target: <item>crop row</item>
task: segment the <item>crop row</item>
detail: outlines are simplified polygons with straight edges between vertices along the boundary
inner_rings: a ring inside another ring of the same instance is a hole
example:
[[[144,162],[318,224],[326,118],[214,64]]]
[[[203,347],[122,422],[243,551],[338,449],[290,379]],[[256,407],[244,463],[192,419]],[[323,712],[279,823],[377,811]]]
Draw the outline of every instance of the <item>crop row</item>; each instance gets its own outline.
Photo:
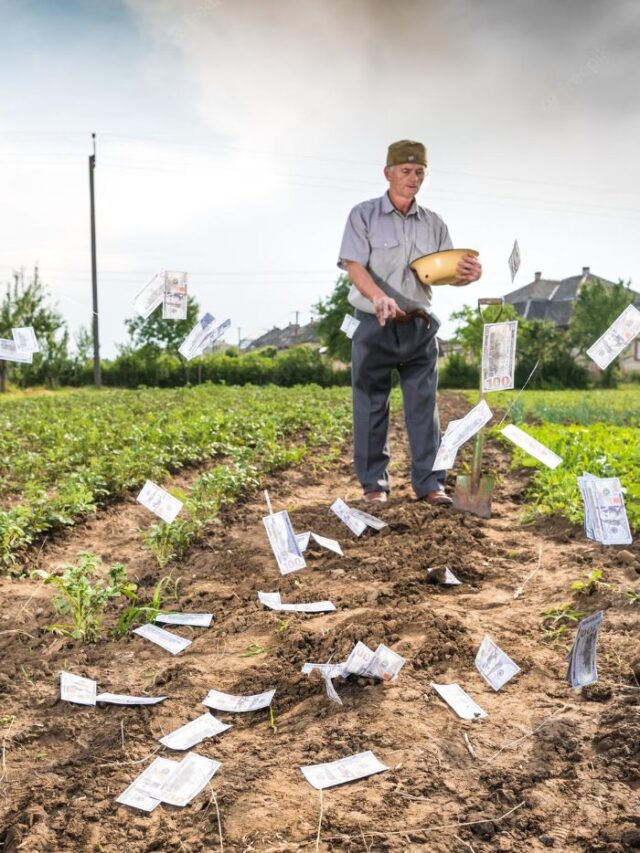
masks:
[[[139,487],[147,478],[160,481],[186,465],[217,458],[222,462],[193,487],[200,504],[206,500],[210,511],[258,480],[265,471],[298,460],[318,447],[325,447],[325,455],[334,455],[350,425],[349,393],[344,389],[322,389],[313,385],[288,389],[203,385],[185,389],[79,391],[44,397],[5,401],[0,408],[0,493],[6,505],[0,512],[0,565],[13,566],[22,550],[45,533],[74,523],[104,504]]]
[[[624,490],[627,513],[632,530],[640,530],[640,445],[637,428],[598,423],[586,426],[550,424],[526,426],[527,432],[562,457],[563,463],[553,470],[542,466],[528,454],[504,440],[514,451],[513,466],[536,468],[525,493],[527,504],[524,519],[530,521],[542,516],[561,515],[580,525],[584,518],[583,504],[576,478],[586,472],[598,477],[619,477]],[[496,435],[502,438],[497,430]]]

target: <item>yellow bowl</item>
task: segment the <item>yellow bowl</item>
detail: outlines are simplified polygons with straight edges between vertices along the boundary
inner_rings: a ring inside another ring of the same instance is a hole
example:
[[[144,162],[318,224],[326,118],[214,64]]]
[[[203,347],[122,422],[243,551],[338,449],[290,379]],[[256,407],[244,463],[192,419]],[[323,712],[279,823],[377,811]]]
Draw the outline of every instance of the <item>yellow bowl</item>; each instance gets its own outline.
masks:
[[[456,270],[458,263],[464,256],[469,254],[478,257],[480,252],[472,249],[452,249],[431,253],[417,258],[410,264],[410,268],[415,272],[420,282],[424,285],[447,285],[464,286],[470,282],[459,282]]]

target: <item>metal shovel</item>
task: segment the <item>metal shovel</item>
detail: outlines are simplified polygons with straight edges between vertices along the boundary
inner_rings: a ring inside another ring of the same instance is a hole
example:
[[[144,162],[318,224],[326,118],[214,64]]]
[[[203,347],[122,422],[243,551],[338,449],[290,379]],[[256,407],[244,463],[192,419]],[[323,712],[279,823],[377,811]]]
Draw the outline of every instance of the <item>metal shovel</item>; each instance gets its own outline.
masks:
[[[476,434],[474,446],[471,475],[463,474],[457,476],[453,498],[453,507],[461,511],[469,512],[482,518],[491,518],[491,501],[495,478],[487,475],[482,476],[482,456],[484,437],[484,426]],[[478,311],[482,318],[482,305],[503,305],[503,298],[479,298],[478,303]],[[482,364],[480,374],[480,400],[484,399]],[[494,322],[499,322],[500,312]]]

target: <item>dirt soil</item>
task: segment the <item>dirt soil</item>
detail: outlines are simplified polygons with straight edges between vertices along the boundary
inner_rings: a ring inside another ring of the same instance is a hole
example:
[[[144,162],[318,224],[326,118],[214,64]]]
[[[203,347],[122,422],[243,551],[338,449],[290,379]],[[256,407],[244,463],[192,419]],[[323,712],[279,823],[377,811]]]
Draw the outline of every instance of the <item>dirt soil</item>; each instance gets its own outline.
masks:
[[[181,578],[175,610],[213,612],[212,628],[172,628],[194,642],[177,658],[137,636],[108,640],[116,609],[112,606],[101,641],[87,646],[44,631],[54,618],[51,588],[29,578],[0,580],[0,747],[0,851],[55,851],[398,851],[621,851],[640,849],[640,605],[623,591],[639,589],[640,546],[609,550],[586,540],[582,531],[556,519],[528,528],[519,524],[527,473],[507,471],[508,452],[489,441],[488,463],[500,476],[490,521],[417,503],[410,490],[407,450],[401,416],[395,417],[392,438],[393,499],[374,510],[390,527],[356,538],[328,509],[336,496],[361,506],[347,446],[341,460],[325,470],[310,464],[275,475],[268,484],[275,509],[288,508],[296,532],[309,530],[340,540],[344,558],[324,550],[307,551],[308,569],[281,577],[260,520],[265,513],[262,494],[254,494],[213,521],[205,538],[173,572]],[[211,786],[183,810],[162,805],[149,815],[117,805],[115,799],[157,754],[180,758],[157,743],[161,736],[204,712],[201,700],[211,688],[244,695],[275,688],[275,731],[265,710],[247,714],[215,714],[234,728],[194,749],[223,763]],[[155,520],[131,498],[33,553],[30,567],[55,568],[86,550],[123,563],[148,591],[165,572],[141,546],[139,530]],[[565,682],[566,656],[574,630],[554,639],[546,636],[540,611],[565,602],[587,613],[606,610],[599,645],[599,684],[576,692]],[[408,660],[394,685],[352,676],[334,683],[345,705],[329,702],[321,679],[300,674],[304,662],[342,661],[358,639],[373,647],[385,642]],[[299,766],[334,760],[370,748],[390,771],[318,794],[303,778]],[[75,705],[59,701],[59,673],[63,669],[98,680],[99,691],[168,696],[166,703],[150,708]],[[520,665],[522,672],[496,694],[475,671],[474,656],[486,632]],[[490,714],[485,720],[462,722],[430,689],[431,682],[458,682]],[[280,591],[284,601],[332,600],[338,612],[322,615],[275,613],[258,605],[257,591]],[[569,585],[599,567],[610,586],[588,595],[572,593]],[[427,583],[427,568],[449,566],[463,584],[456,587]],[[442,425],[469,409],[462,396],[442,395]],[[541,546],[540,567],[517,599],[513,594],[536,567]]]

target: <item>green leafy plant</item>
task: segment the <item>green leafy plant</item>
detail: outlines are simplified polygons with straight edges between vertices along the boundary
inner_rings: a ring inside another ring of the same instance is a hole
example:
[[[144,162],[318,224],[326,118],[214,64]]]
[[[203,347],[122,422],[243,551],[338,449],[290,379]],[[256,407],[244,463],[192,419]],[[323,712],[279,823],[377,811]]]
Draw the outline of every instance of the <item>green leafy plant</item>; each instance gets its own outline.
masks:
[[[34,575],[55,586],[58,591],[52,602],[55,610],[62,615],[69,617],[69,621],[46,625],[46,630],[86,642],[95,642],[99,634],[105,609],[110,600],[122,596],[132,599],[136,594],[136,584],[128,580],[126,569],[121,563],[114,563],[109,569],[107,579],[99,575],[101,563],[98,557],[88,552],[83,552],[79,556],[77,565],[66,564],[61,575],[55,575],[43,570],[35,571]]]
[[[545,632],[545,637],[548,641],[555,642],[559,640],[565,632],[568,626],[579,622],[586,614],[586,612],[573,610],[570,604],[567,603],[559,605],[553,606],[542,611],[542,625]]]
[[[129,632],[135,625],[154,621],[163,610],[163,602],[167,596],[177,601],[179,579],[174,579],[170,574],[161,578],[155,586],[149,603],[145,604],[140,603],[139,596],[139,587],[136,591],[135,596],[131,598],[131,603],[119,616],[114,632],[116,638],[120,638]]]
[[[575,591],[581,592],[587,595],[591,595],[599,590],[606,589],[611,589],[612,585],[601,580],[603,574],[603,570],[593,570],[588,576],[586,580],[576,580],[571,583],[571,589]]]

